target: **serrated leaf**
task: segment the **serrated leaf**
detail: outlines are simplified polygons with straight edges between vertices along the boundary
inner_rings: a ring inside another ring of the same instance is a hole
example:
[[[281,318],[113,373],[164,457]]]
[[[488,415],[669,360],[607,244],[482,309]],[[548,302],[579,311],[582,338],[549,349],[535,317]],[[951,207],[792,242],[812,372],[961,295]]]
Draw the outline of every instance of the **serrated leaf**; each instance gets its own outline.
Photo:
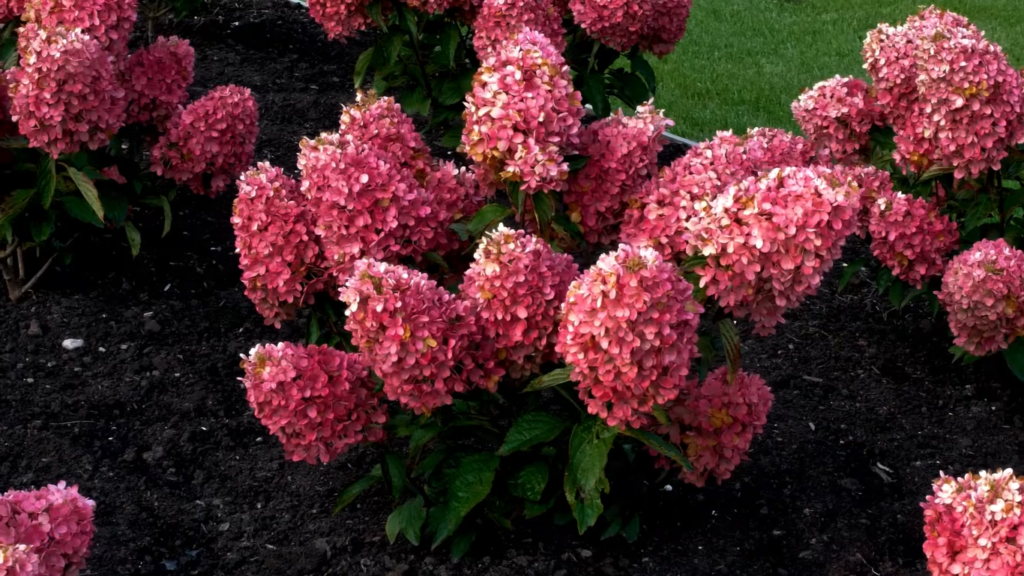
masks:
[[[636,439],[668,458],[684,469],[688,471],[692,469],[692,465],[679,448],[658,435],[643,429],[634,429],[628,428],[619,432]]]
[[[613,82],[613,93],[627,105],[634,108],[647,101],[651,96],[646,83],[639,75],[620,69],[615,69],[610,72]]]
[[[466,515],[489,494],[500,459],[497,455],[490,453],[479,453],[463,457],[453,471],[448,480],[447,498],[443,505],[434,534],[432,549],[434,549],[458,530]]]
[[[552,216],[554,212],[554,202],[550,194],[542,191],[531,196],[533,202],[534,212],[540,230],[546,232],[550,226]]]
[[[463,222],[457,222],[450,225],[449,228],[456,233],[460,240],[464,241],[468,240],[469,236],[469,232],[468,225]]]
[[[372,2],[366,6],[367,13],[373,21],[375,23],[386,33],[388,30],[387,21],[383,15],[383,2]]]
[[[459,531],[453,539],[451,550],[451,558],[457,560],[463,557],[469,550],[476,537],[476,530],[464,529]]]
[[[719,333],[723,346],[724,355],[731,375],[733,375],[739,370],[741,363],[741,355],[740,338],[734,322],[727,318],[722,320],[718,323]]]
[[[466,98],[467,93],[472,89],[473,75],[470,73],[448,78],[441,83],[440,91],[437,97],[439,103],[446,106],[452,105],[463,102]]]
[[[46,210],[50,209],[56,187],[56,164],[53,158],[48,154],[42,154],[38,168],[36,189],[39,196],[40,205]]]
[[[889,299],[891,304],[897,309],[901,309],[906,293],[906,286],[902,281],[894,280],[889,288]]]
[[[843,290],[854,276],[858,272],[866,265],[866,259],[860,259],[848,264],[843,263],[843,269],[836,293],[841,293]]]
[[[105,216],[106,221],[115,226],[119,226],[123,224],[127,218],[129,206],[127,198],[122,195],[114,193],[106,195],[101,198],[101,202]]]
[[[441,138],[439,143],[443,147],[453,149],[458,148],[462,142],[462,136],[464,128],[464,122],[461,120],[454,125],[447,128]]]
[[[6,225],[10,223],[25,210],[38,190],[36,188],[15,190],[5,197],[0,205],[0,226]]]
[[[603,118],[609,115],[611,105],[605,89],[604,75],[599,73],[586,74],[582,73],[577,75],[575,80],[576,88],[580,91],[584,104],[589,104],[598,118]]]
[[[410,453],[415,453],[436,437],[440,433],[441,429],[440,425],[436,422],[432,422],[415,430],[410,438],[409,449]]]
[[[58,201],[68,215],[74,218],[101,228],[103,227],[103,223],[96,216],[94,211],[84,199],[77,196],[63,196],[58,199]]]
[[[524,467],[509,480],[509,491],[512,495],[528,501],[537,501],[541,498],[549,480],[549,469],[546,463],[542,461],[536,461]]]
[[[101,222],[104,220],[104,210],[100,200],[98,191],[93,183],[87,176],[77,169],[64,163],[63,165],[85,200]]]
[[[1010,343],[1007,349],[1003,350],[1003,355],[1008,367],[1018,379],[1024,381],[1024,339],[1017,338]]]
[[[431,103],[424,90],[420,85],[413,88],[400,91],[399,96],[402,108],[408,115],[417,115],[426,116],[429,114]]]
[[[427,515],[422,496],[407,500],[404,504],[393,511],[386,521],[386,534],[390,543],[394,543],[399,533],[403,534],[412,545],[419,545],[421,528],[426,519]]]
[[[565,160],[568,165],[570,171],[579,171],[589,163],[590,158],[591,157],[577,154],[565,156]]]
[[[565,429],[568,424],[563,418],[546,412],[531,412],[517,418],[510,428],[497,454],[504,456],[518,451],[525,450],[535,445],[549,442],[555,438]]]
[[[340,493],[332,512],[334,514],[338,513],[356,499],[357,497],[377,483],[381,481],[383,477],[381,466],[378,465],[373,468],[369,474],[349,486]]]
[[[623,519],[620,514],[613,519],[602,533],[599,540],[605,540],[619,534],[623,525]]]
[[[651,96],[655,95],[656,91],[656,76],[653,68],[641,52],[638,51],[630,53],[629,57],[630,67],[631,71],[643,79],[647,86]]]
[[[565,366],[551,371],[531,381],[521,392],[533,392],[559,385],[571,381],[572,366]]]
[[[30,225],[33,241],[38,244],[44,242],[49,239],[53,232],[55,227],[54,217],[54,213],[48,211],[43,213],[41,217],[38,217],[32,220]]]
[[[386,453],[384,462],[385,481],[390,488],[394,499],[398,500],[401,496],[405,488],[406,483],[405,464],[404,460],[399,454],[393,453]]]
[[[447,452],[442,448],[438,448],[425,457],[414,470],[412,476],[415,478],[421,477],[428,478],[437,467],[447,456]]]
[[[307,333],[307,344],[312,345],[318,344],[321,334],[318,317],[315,313],[310,315]]]
[[[454,68],[456,56],[461,39],[459,27],[450,25],[445,27],[441,34],[440,43],[441,53],[444,57],[449,69]]]
[[[600,494],[609,490],[608,482],[604,474],[609,452],[617,434],[617,429],[606,426],[599,418],[587,417],[574,427],[570,440],[569,460],[566,469],[564,487],[566,497],[577,523],[580,534],[593,525],[603,511]]]
[[[374,57],[375,47],[371,47],[361,53],[356,62],[353,74],[353,78],[354,84],[357,89],[361,87],[366,75],[368,69]]]
[[[139,255],[141,244],[141,235],[132,222],[124,222],[124,227],[126,235],[133,258]]]
[[[512,213],[511,208],[498,204],[488,204],[478,210],[469,221],[466,229],[471,237],[479,237],[492,226],[502,221]]]

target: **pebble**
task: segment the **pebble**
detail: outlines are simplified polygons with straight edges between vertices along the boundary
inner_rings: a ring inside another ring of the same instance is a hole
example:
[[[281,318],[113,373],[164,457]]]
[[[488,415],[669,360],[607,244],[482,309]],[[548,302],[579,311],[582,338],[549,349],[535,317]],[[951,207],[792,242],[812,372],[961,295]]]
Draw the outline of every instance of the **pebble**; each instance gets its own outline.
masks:
[[[578,552],[580,552],[580,556],[583,558],[589,558],[592,556],[592,552],[586,549],[582,549]]]
[[[161,331],[161,327],[159,323],[152,319],[147,319],[144,325],[144,331],[151,333],[157,333]]]
[[[32,319],[28,328],[27,333],[30,336],[41,336],[43,333],[41,327],[37,319]]]
[[[78,349],[84,346],[85,343],[84,340],[78,339],[66,339],[62,342],[62,346],[65,350],[72,351]]]

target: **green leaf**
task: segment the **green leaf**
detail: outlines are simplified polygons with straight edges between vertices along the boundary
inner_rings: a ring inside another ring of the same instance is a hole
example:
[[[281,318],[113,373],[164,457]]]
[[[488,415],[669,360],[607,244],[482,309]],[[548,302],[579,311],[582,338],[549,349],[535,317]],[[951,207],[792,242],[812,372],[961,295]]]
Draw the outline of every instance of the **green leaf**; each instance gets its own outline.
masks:
[[[456,104],[464,101],[468,92],[472,89],[473,75],[461,75],[446,79],[441,84],[438,100],[441,104],[447,106]]]
[[[939,166],[932,166],[925,171],[918,180],[919,183],[923,183],[943,175],[952,173],[955,171],[955,167]]]
[[[640,519],[638,514],[635,514],[630,521],[626,525],[622,532],[623,537],[630,543],[634,543],[638,537],[640,526]]]
[[[419,33],[416,12],[403,6],[398,10],[402,13],[399,16],[405,26],[411,37],[415,42],[419,37]]]
[[[386,534],[390,543],[394,543],[399,533],[403,534],[412,545],[419,545],[421,528],[427,517],[423,497],[417,497],[408,500],[401,506],[393,511],[386,521]]]
[[[375,47],[371,47],[361,53],[356,62],[353,75],[354,84],[357,89],[361,87],[369,66],[374,57]]]
[[[469,239],[469,232],[468,225],[463,222],[455,222],[448,227],[455,232],[462,241],[465,241]]]
[[[405,465],[404,460],[399,454],[393,453],[387,453],[384,460],[385,476],[386,483],[391,489],[393,498],[398,501],[404,490],[406,483]]]
[[[460,147],[462,140],[462,136],[464,128],[464,122],[460,120],[456,125],[451,126],[447,129],[446,129],[439,142],[442,147],[454,149]]]
[[[440,433],[441,429],[440,425],[436,422],[432,422],[415,430],[410,438],[409,449],[410,453],[415,453],[432,440]]]
[[[377,1],[379,2],[373,2],[366,6],[367,13],[373,21],[375,23],[381,28],[384,33],[388,32],[387,20],[383,15],[383,2]]]
[[[646,83],[639,75],[620,69],[615,69],[610,72],[612,80],[613,92],[621,100],[629,106],[634,108],[650,99],[651,96]]]
[[[895,278],[892,273],[888,268],[883,266],[879,270],[878,276],[876,282],[876,286],[880,294],[884,293],[891,285]]]
[[[540,192],[535,194],[531,197],[533,202],[534,211],[540,230],[545,231],[549,229],[554,209],[554,201],[548,192]]]
[[[1024,381],[1024,339],[1017,338],[1003,351],[1003,355],[1008,367],[1018,379]]]
[[[600,496],[600,492],[608,492],[610,487],[604,473],[609,453],[618,431],[606,425],[599,419],[594,417],[588,417],[574,427],[570,440],[569,459],[565,475],[564,487],[567,500],[577,523],[580,534],[595,524],[603,509]]]
[[[378,465],[373,468],[369,474],[349,486],[339,494],[332,513],[337,514],[357,498],[357,497],[377,483],[381,481],[383,477],[381,467],[382,466]]]
[[[537,391],[566,383],[571,381],[572,366],[565,367],[556,369],[533,380],[521,392],[530,392]]]
[[[546,412],[530,412],[518,418],[511,426],[497,454],[504,456],[520,450],[525,450],[535,445],[548,442],[556,438],[568,424],[563,418]]]
[[[0,206],[0,226],[11,223],[14,219],[26,209],[38,189],[33,188],[31,189],[22,189],[16,190],[6,196]]]
[[[172,214],[170,202],[167,196],[161,195],[157,196],[149,196],[141,198],[139,202],[151,206],[163,208],[164,225],[161,237],[165,237],[171,229],[172,221]]]
[[[403,110],[408,114],[425,116],[429,115],[431,102],[427,96],[425,91],[421,86],[417,86],[411,89],[406,89],[399,92],[399,96]]]
[[[124,227],[126,235],[133,258],[139,255],[141,243],[141,235],[132,222],[124,222]]]
[[[440,449],[436,449],[424,458],[414,470],[412,476],[415,478],[422,477],[427,478],[447,456],[447,452],[442,448]]]
[[[78,170],[66,164],[63,164],[72,180],[73,180],[83,197],[92,209],[100,221],[104,221],[104,210],[97,190],[93,182],[84,174]]]
[[[629,56],[630,67],[631,71],[643,79],[647,86],[650,95],[655,95],[656,91],[656,76],[653,68],[641,52],[632,52]]]
[[[540,500],[547,485],[549,477],[549,470],[547,464],[542,461],[537,461],[528,465],[522,469],[514,476],[509,481],[509,492],[513,495],[528,501],[536,501]]]
[[[619,534],[623,525],[623,519],[620,514],[613,519],[602,533],[599,540],[605,540]]]
[[[643,429],[634,429],[629,428],[619,432],[636,439],[665,456],[684,469],[688,471],[692,469],[692,465],[679,448],[658,435]]]
[[[127,198],[119,194],[109,194],[101,197],[101,202],[107,222],[115,226],[119,226],[123,224],[127,218],[129,207]]]
[[[592,74],[584,74],[582,73],[577,75],[575,80],[582,97],[584,104],[589,104],[598,118],[603,118],[609,115],[611,105],[607,94],[605,90],[604,75],[596,73]]]
[[[570,171],[579,171],[589,163],[590,157],[576,154],[572,155],[564,156]]]
[[[460,33],[458,27],[453,25],[449,25],[442,31],[440,41],[441,52],[450,69],[455,67],[455,60],[457,52],[461,39]]]
[[[318,318],[315,313],[310,316],[307,333],[307,344],[312,345],[316,345],[319,341],[321,334]]]
[[[43,242],[50,238],[55,228],[55,222],[54,213],[48,211],[42,213],[41,217],[34,218],[30,224],[33,241],[38,244]]]
[[[490,453],[478,453],[463,457],[450,476],[446,500],[442,508],[434,534],[432,550],[457,531],[466,515],[489,494],[500,459],[497,455]]]
[[[98,219],[94,211],[84,199],[76,196],[64,196],[57,199],[67,214],[74,218],[101,228],[103,227],[102,221]]]
[[[906,285],[898,279],[893,282],[889,288],[889,299],[891,304],[897,309],[901,309],[906,295]]]
[[[560,230],[571,238],[577,240],[581,240],[583,236],[582,231],[576,223],[572,221],[568,215],[560,213],[553,216],[553,225],[555,228]]]
[[[547,502],[537,502],[527,501],[524,505],[524,513],[523,515],[525,519],[531,519],[540,516],[549,510],[556,503],[556,498],[552,497]]]
[[[726,360],[730,373],[734,375],[740,368],[741,358],[740,338],[734,322],[727,317],[718,323],[719,332],[721,339]]]
[[[476,536],[477,532],[474,530],[464,528],[457,533],[453,540],[451,548],[451,558],[457,560],[463,557],[469,550]]]
[[[505,206],[498,204],[488,204],[478,210],[469,221],[468,226],[468,231],[471,237],[478,237],[494,225],[498,224],[512,213],[511,209]]]
[[[864,259],[859,259],[849,264],[843,263],[843,269],[838,286],[837,293],[841,293],[856,273],[860,271],[865,266],[867,261]]]
[[[56,186],[56,167],[54,159],[48,154],[43,154],[38,167],[36,189],[39,194],[40,205],[46,210],[49,210],[53,199]]]

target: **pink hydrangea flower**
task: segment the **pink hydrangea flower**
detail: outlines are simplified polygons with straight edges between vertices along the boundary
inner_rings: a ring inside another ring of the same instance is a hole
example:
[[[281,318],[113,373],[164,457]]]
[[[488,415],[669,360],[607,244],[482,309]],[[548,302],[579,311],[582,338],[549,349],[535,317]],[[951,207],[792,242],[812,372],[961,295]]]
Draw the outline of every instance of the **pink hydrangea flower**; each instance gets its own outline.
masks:
[[[36,490],[26,491],[11,490],[0,496],[0,547],[13,547],[28,546],[37,559],[36,572],[27,572],[24,576],[63,576],[76,575],[85,565],[89,547],[95,532],[93,521],[95,503],[79,494],[77,486],[67,487],[65,481]],[[31,558],[26,558],[22,548],[17,553],[22,564],[31,564]]]
[[[1015,477],[1011,468],[994,472],[982,471],[976,474],[970,473],[959,479],[942,475],[933,484],[933,493],[923,504],[925,541],[923,548],[931,576],[975,575],[980,576],[1015,576],[1024,572],[1024,519],[1022,515],[1022,477]]]
[[[569,207],[570,219],[579,224],[587,241],[593,243],[611,243],[619,237],[619,226],[628,204],[640,194],[642,189],[657,173],[657,156],[663,146],[661,137],[667,127],[674,124],[650,103],[639,106],[635,116],[625,116],[620,109],[617,113],[586,126],[581,133],[580,154],[589,157],[588,164],[571,176],[563,200]]]
[[[309,0],[308,5],[310,14],[315,21],[322,26],[330,39],[343,41],[372,26],[374,22],[367,11],[367,0]]]
[[[451,228],[452,224],[470,218],[486,204],[487,196],[486,191],[479,186],[473,173],[465,168],[461,168],[449,161],[437,163],[430,172],[424,184],[433,217],[427,223],[433,231],[429,242],[421,245],[424,251],[413,256],[418,256],[427,251],[433,251],[443,255],[461,247],[465,244]]]
[[[19,18],[23,13],[25,4],[25,0],[0,0],[0,23],[5,23]]]
[[[76,152],[84,145],[93,150],[105,145],[109,139],[124,123],[126,101],[116,73],[113,59],[102,48],[98,41],[80,31],[61,27],[46,28],[30,23],[23,26],[18,32],[19,65],[6,72],[11,99],[10,112],[12,120],[18,123],[19,132],[28,138],[30,146],[44,150],[55,158],[61,154]]]
[[[127,62],[125,73],[128,102],[128,123],[151,123],[161,128],[188,99],[187,89],[193,82],[195,53],[188,41],[173,36],[169,38],[160,36],[155,43],[131,54]]]
[[[174,115],[167,124],[167,129],[151,151],[151,170],[157,174],[187,185],[196,193],[214,195],[222,191],[244,170],[252,164],[258,130],[258,110],[256,102],[247,88],[230,85],[217,87]]]
[[[23,544],[11,545],[7,545],[0,543],[0,575],[7,576],[36,576],[40,575],[39,559],[38,555],[33,551],[31,547]]]
[[[576,22],[591,36],[623,53],[635,46],[662,57],[672,52],[677,42],[683,38],[693,0],[569,0],[569,7]]]
[[[955,168],[955,178],[976,177],[989,169],[999,169],[1010,148],[1024,140],[1024,79],[1010,64],[999,46],[987,40],[982,32],[960,15],[931,7],[908,19],[906,24],[895,27],[883,24],[869,34],[864,46],[865,67],[873,79],[880,105],[885,108],[888,121],[895,129],[896,161],[918,172],[934,166]]]
[[[237,183],[238,195],[235,201],[231,221],[235,234],[235,247],[239,255],[245,294],[254,304],[267,323],[279,327],[282,321],[294,318],[298,308],[310,300],[317,287],[310,277],[309,270],[318,257],[318,248],[309,210],[296,182],[284,174],[282,170],[267,163],[260,163],[257,167],[242,174]]]
[[[945,259],[957,246],[959,235],[957,225],[947,216],[939,213],[939,208],[936,202],[896,192],[877,198],[871,209],[869,229],[872,239],[871,248],[874,255],[899,278],[919,289],[928,277],[940,275],[945,267]]]
[[[858,217],[857,234],[863,237],[868,233],[872,217],[872,213],[879,198],[892,198],[896,193],[889,173],[869,165],[854,164],[834,165],[832,169],[838,178],[846,181],[859,190],[860,198],[860,211]]]
[[[813,145],[825,151],[838,162],[854,162],[862,157],[868,146],[872,127],[883,123],[882,114],[866,82],[852,77],[837,77],[823,81],[804,91],[792,105],[794,118]]]
[[[609,426],[641,427],[655,404],[663,404],[675,398],[684,387],[692,359],[697,357],[697,327],[703,307],[694,300],[692,286],[680,276],[675,266],[666,261],[651,247],[636,248],[622,243],[617,251],[602,255],[597,263],[571,284],[562,308],[563,318],[558,331],[557,351],[572,369],[572,377],[589,412],[605,419]]]
[[[1002,238],[995,240],[981,240],[951,260],[944,273],[941,290],[937,294],[948,314],[949,325],[955,337],[954,343],[975,356],[984,356],[1007,348],[1010,343],[1024,332],[1024,308],[1020,305],[1024,297],[1024,252],[1011,247]]]
[[[569,168],[563,157],[563,149],[575,148],[579,140],[580,120],[584,113],[579,92],[574,91],[568,69],[563,58],[545,36],[525,28],[519,35],[485,58],[474,79],[472,92],[467,95],[464,117],[466,121],[461,148],[472,160],[481,186],[487,188],[519,181],[521,192],[529,194],[544,190],[564,190]]]
[[[468,386],[461,369],[468,360],[468,337],[475,329],[468,303],[457,298],[421,272],[404,267],[362,258],[356,262],[340,293],[340,299],[348,305],[345,327],[352,335],[352,341],[361,351],[374,371],[384,381],[384,390],[388,398],[419,414],[427,413],[452,402],[452,393],[465,391]]]
[[[382,441],[384,437],[383,425],[387,419],[387,411],[378,395],[363,358],[359,355],[347,353],[325,346],[310,346],[283,343],[256,346],[242,362],[246,375],[241,379],[246,388],[248,401],[255,411],[255,415],[282,443],[286,457],[292,461],[304,461],[314,465],[318,460],[327,463],[358,443]]]
[[[555,50],[560,54],[566,49],[565,32],[562,22],[566,9],[564,0],[481,0],[473,24],[473,45],[481,62],[512,40],[525,29],[533,30],[548,39]]]
[[[455,9],[464,10],[469,8],[471,4],[470,0],[405,0],[405,3],[411,7],[431,14],[444,12],[451,9]]]
[[[116,164],[104,168],[100,170],[101,175],[105,178],[122,185],[127,184],[127,179],[121,174],[117,165]]]
[[[739,370],[730,377],[729,369],[723,366],[709,373],[703,383],[690,382],[688,390],[675,401],[665,406],[669,424],[658,426],[657,433],[668,436],[675,445],[685,445],[685,452],[693,470],[680,472],[680,479],[702,488],[710,477],[715,478],[719,484],[730,477],[738,464],[745,460],[754,437],[762,432],[774,399],[770,389],[760,376]]]
[[[353,144],[370,144],[389,154],[405,167],[413,171],[418,179],[423,179],[430,168],[432,161],[430,149],[423,141],[411,118],[404,113],[400,105],[391,97],[380,97],[372,90],[366,92],[358,91],[355,103],[343,107],[340,118],[339,135],[345,142]]]
[[[560,316],[560,308],[570,284],[580,273],[571,256],[554,253],[547,243],[520,230],[511,230],[501,224],[495,230],[481,239],[471,264],[465,275],[460,292],[472,305],[484,340],[493,345],[501,363],[515,379],[538,371],[542,362],[553,360],[557,321]]]
[[[50,30],[61,27],[69,29],[80,29],[83,33],[96,40],[102,49],[114,57],[115,62],[119,62],[128,55],[128,42],[137,17],[137,0],[28,0],[23,3],[23,20],[34,23],[45,29]]]

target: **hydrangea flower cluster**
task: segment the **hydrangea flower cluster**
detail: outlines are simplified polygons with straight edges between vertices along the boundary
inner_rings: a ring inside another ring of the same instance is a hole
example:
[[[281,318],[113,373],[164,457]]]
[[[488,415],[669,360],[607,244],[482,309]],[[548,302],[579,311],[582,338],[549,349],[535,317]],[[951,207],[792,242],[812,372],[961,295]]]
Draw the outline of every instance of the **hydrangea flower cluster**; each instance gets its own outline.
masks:
[[[948,314],[949,325],[955,337],[954,343],[975,356],[984,356],[1006,348],[1010,343],[1024,332],[1024,307],[1020,306],[1024,298],[1024,252],[1013,248],[1000,238],[996,240],[981,240],[952,259],[946,268],[938,297]]]
[[[470,0],[405,0],[405,3],[411,7],[431,14],[444,12],[450,9],[468,9],[471,4]]]
[[[576,21],[591,36],[623,53],[635,46],[661,57],[672,52],[677,42],[683,38],[693,0],[569,0],[569,7]]]
[[[0,544],[0,575],[5,576],[36,576],[40,573],[38,556],[28,545],[8,545]]]
[[[525,28],[519,35],[485,58],[474,79],[472,91],[466,97],[465,125],[461,148],[475,164],[476,173],[482,187],[489,189],[510,182],[519,182],[521,191],[530,194],[543,190],[563,190],[569,169],[562,150],[575,148],[579,140],[580,121],[584,113],[579,92],[573,89],[568,67],[562,56],[545,36]]]
[[[897,277],[918,288],[930,277],[940,275],[945,267],[945,259],[957,246],[959,235],[957,225],[948,216],[939,213],[939,207],[935,202],[894,191],[894,193],[877,198],[871,209],[869,228],[872,240],[871,247],[873,254]]]
[[[923,504],[925,541],[923,549],[928,562],[928,569],[933,576],[963,575],[1008,576],[1020,574],[1024,568],[1024,519],[1022,515],[1022,477],[1015,477],[1011,468],[994,472],[982,471],[976,474],[970,473],[959,479],[942,475],[933,484],[933,493]]]
[[[309,0],[308,5],[310,14],[315,21],[322,26],[330,39],[344,41],[372,25],[373,21],[368,12],[365,0]]]
[[[815,146],[826,151],[838,162],[854,162],[862,156],[870,140],[870,130],[883,122],[881,111],[866,82],[858,78],[837,76],[831,79],[820,82],[804,92],[792,105],[792,112],[801,129]]]
[[[25,0],[0,0],[0,23],[6,23],[6,22],[18,19],[22,14],[24,10]]]
[[[934,165],[955,168],[955,178],[976,177],[988,169],[998,169],[1009,148],[1024,140],[1024,79],[1010,64],[999,46],[987,40],[982,32],[960,15],[931,7],[912,17],[902,26],[881,25],[869,34],[864,46],[865,67],[873,80],[879,102],[886,110],[887,120],[895,129],[896,160],[916,170],[923,170]]]
[[[18,31],[19,65],[6,73],[11,98],[10,111],[12,120],[18,123],[20,133],[28,138],[30,146],[44,150],[55,158],[61,154],[77,152],[82,145],[95,149],[106,144],[111,136],[123,125],[125,117],[125,93],[117,76],[113,60],[97,40],[76,29],[60,27],[47,28],[29,22]]]
[[[95,503],[79,494],[77,486],[67,487],[65,481],[36,490],[24,491],[11,490],[0,496],[0,551],[6,547],[12,558],[23,565],[31,565],[33,554],[36,558],[36,571],[23,573],[27,576],[62,576],[76,574],[85,566],[89,546],[95,532],[93,521]],[[22,546],[29,546],[31,554],[27,554]]]
[[[468,303],[458,299],[421,272],[404,267],[362,258],[355,263],[351,274],[340,291],[340,299],[348,305],[345,327],[373,370],[384,381],[384,391],[389,399],[418,414],[428,413],[452,402],[452,393],[466,391],[466,378],[456,369],[469,363],[467,350],[468,338],[475,329]]]
[[[231,85],[217,87],[175,114],[167,124],[167,130],[159,139],[151,152],[151,170],[157,174],[187,185],[196,193],[214,195],[220,192],[252,163],[258,131],[258,107],[248,88]]]
[[[692,286],[679,275],[675,266],[663,260],[659,253],[649,247],[638,247],[622,244],[617,251],[602,255],[594,265],[570,285],[562,310],[563,318],[558,331],[557,350],[568,365],[573,366],[572,379],[577,382],[580,395],[590,413],[601,416],[610,426],[642,427],[655,404],[663,404],[675,398],[685,386],[691,360],[697,356],[697,327],[703,307],[694,300]]]
[[[119,63],[127,56],[129,38],[137,18],[137,0],[27,0],[24,4],[24,20],[35,23],[47,30],[59,28],[78,29],[98,42],[101,48],[115,58]]]
[[[465,274],[460,292],[473,306],[482,341],[493,346],[503,365],[513,377],[519,378],[539,370],[541,363],[553,359],[557,321],[561,315],[559,310],[570,284],[579,274],[579,269],[570,255],[554,253],[547,243],[521,230],[511,230],[502,225],[480,240],[473,262]]]
[[[307,269],[316,261],[319,248],[317,244],[310,213],[295,181],[284,174],[282,170],[267,163],[260,163],[257,167],[246,172],[238,179],[238,195],[234,203],[231,221],[234,229],[236,250],[240,257],[240,266],[246,295],[254,304],[267,323],[280,327],[281,321],[294,318],[298,308],[307,302],[316,288],[310,285]]]
[[[571,219],[579,224],[587,241],[593,243],[611,243],[619,237],[619,224],[630,201],[640,194],[643,186],[657,174],[657,156],[662,147],[661,136],[673,122],[663,116],[663,111],[655,109],[652,101],[638,107],[635,116],[625,116],[620,109],[617,113],[586,126],[581,132],[580,153],[589,157],[588,163],[571,177],[563,199],[568,206]]]
[[[195,53],[188,41],[173,36],[169,38],[161,36],[153,44],[135,52],[128,59],[124,74],[128,101],[127,123],[151,123],[161,128],[188,99],[187,89],[193,82]]]
[[[674,444],[686,446],[685,451],[693,469],[680,471],[680,479],[702,488],[711,476],[720,483],[729,478],[738,464],[745,460],[754,437],[762,432],[774,399],[770,389],[760,376],[739,370],[731,376],[728,367],[723,366],[709,373],[703,383],[691,382],[684,396],[666,406],[668,425],[658,425],[657,433],[668,436]]]
[[[547,38],[555,50],[561,55],[566,49],[565,32],[562,22],[565,11],[564,0],[482,0],[473,23],[473,44],[479,58],[483,60],[501,48],[503,44],[512,40],[524,29],[533,30]]]
[[[341,351],[325,346],[307,346],[282,343],[256,346],[242,362],[245,373],[242,381],[247,391],[247,398],[257,417],[282,443],[286,457],[293,461],[304,461],[314,465],[318,461],[327,463],[358,443],[382,441],[384,437],[382,426],[387,419],[387,410],[381,403],[362,356]]]

